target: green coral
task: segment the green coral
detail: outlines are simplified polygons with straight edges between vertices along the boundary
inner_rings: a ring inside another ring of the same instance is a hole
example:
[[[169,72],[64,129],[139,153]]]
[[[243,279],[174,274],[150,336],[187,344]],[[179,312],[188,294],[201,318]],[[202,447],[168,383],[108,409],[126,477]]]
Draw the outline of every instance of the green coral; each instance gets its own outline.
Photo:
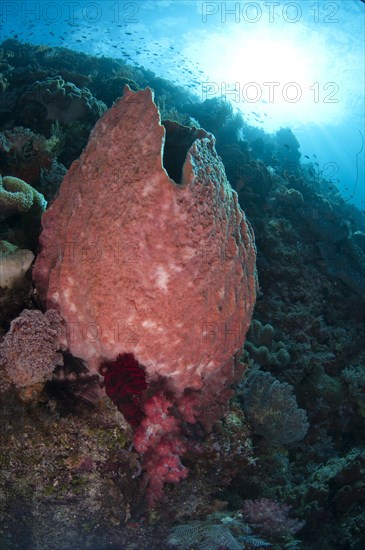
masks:
[[[11,176],[7,176],[0,178],[0,220],[5,218],[8,225],[9,239],[11,234],[16,235],[15,242],[20,248],[31,249],[34,253],[38,247],[38,239],[40,228],[40,221],[42,213],[46,209],[47,203],[43,195],[24,181],[16,177]],[[20,214],[20,220],[13,214]]]
[[[32,213],[41,215],[47,205],[47,203],[42,194],[37,191],[21,179],[10,176],[0,177],[0,214],[7,215],[16,212],[20,212],[20,213],[32,211]]]
[[[267,365],[284,367],[288,365],[290,360],[290,356],[284,343],[280,341],[276,342],[274,339],[275,331],[273,326],[269,324],[263,325],[259,320],[254,320],[252,323],[248,334],[245,348],[253,362],[261,366],[269,366]]]

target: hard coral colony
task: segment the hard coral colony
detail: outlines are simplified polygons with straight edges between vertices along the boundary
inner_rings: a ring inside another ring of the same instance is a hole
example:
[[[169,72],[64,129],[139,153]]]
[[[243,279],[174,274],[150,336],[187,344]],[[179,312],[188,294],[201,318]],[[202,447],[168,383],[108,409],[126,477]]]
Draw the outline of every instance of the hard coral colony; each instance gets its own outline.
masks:
[[[231,384],[239,378],[241,370],[233,355],[242,347],[251,319],[256,296],[255,246],[252,231],[226,178],[223,165],[215,150],[213,136],[207,132],[173,125],[166,136],[150,89],[134,93],[126,86],[124,95],[98,122],[80,159],[74,162],[62,183],[59,195],[42,218],[41,250],[34,268],[34,280],[46,307],[58,310],[68,325],[67,345],[71,353],[87,362],[90,373],[103,375],[106,392],[133,427],[135,449],[142,454],[148,487],[148,501],[151,506],[162,498],[164,482],[178,482],[188,474],[180,459],[186,450],[182,426],[199,422],[207,429],[211,429],[212,415],[204,412],[214,405],[216,421],[222,415],[232,394]],[[181,181],[172,181],[164,167],[182,158]],[[162,154],[166,139],[170,140],[163,159]],[[182,153],[181,142],[190,144]],[[181,132],[187,132],[186,140],[181,140]]]

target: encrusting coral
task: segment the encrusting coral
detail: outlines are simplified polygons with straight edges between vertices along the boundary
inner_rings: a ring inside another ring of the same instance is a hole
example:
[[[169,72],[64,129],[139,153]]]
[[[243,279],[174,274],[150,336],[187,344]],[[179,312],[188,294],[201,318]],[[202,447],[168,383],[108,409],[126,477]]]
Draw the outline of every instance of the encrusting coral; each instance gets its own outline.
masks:
[[[213,136],[202,130],[185,128],[186,139],[182,140],[180,127],[171,125],[168,133],[160,123],[159,114],[149,89],[134,93],[126,86],[123,97],[96,123],[87,147],[78,161],[74,162],[61,185],[59,195],[42,218],[41,251],[34,268],[34,279],[44,304],[61,312],[69,328],[68,343],[70,353],[87,361],[90,372],[104,375],[106,391],[120,404],[109,385],[111,378],[115,382],[115,360],[124,354],[132,354],[136,367],[129,368],[131,397],[137,393],[143,417],[136,428],[134,443],[137,450],[145,456],[144,465],[149,483],[149,503],[153,504],[162,497],[164,481],[174,482],[186,476],[187,472],[180,462],[185,446],[181,433],[181,421],[193,424],[205,421],[205,409],[216,404],[215,421],[222,416],[232,395],[231,384],[239,378],[242,368],[233,356],[243,345],[256,297],[255,247],[251,228],[238,204],[237,196],[227,181],[222,163],[215,150]],[[164,167],[174,165],[171,156],[183,165],[174,169],[174,180]],[[172,140],[176,134],[176,148],[168,144],[162,160],[165,139]],[[144,392],[139,378],[143,370],[148,387]],[[178,147],[185,143],[183,154]]]
[[[34,104],[40,105],[46,120],[57,121],[67,125],[76,120],[88,118],[95,120],[106,110],[105,104],[101,101],[95,99],[87,88],[80,89],[71,82],[66,82],[59,74],[42,81],[37,81],[33,83],[23,95],[20,100],[21,104],[25,105],[25,109],[29,109],[34,108]]]

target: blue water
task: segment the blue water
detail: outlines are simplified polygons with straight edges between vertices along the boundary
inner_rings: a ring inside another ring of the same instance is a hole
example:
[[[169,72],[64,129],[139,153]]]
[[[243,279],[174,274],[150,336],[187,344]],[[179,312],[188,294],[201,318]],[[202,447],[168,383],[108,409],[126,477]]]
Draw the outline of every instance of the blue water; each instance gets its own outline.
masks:
[[[37,1],[17,2],[4,0],[0,5],[1,39],[15,37],[24,42],[54,46],[63,46],[94,55],[121,58],[136,66],[140,65],[177,84],[184,86],[201,98],[224,97],[243,113],[247,122],[273,133],[281,127],[291,127],[301,146],[302,162],[312,162],[317,155],[314,170],[337,186],[345,200],[365,210],[364,157],[364,52],[365,4],[360,0],[344,0],[333,2],[301,0],[293,2],[204,2],[192,0],[137,0],[129,2],[109,1]]]

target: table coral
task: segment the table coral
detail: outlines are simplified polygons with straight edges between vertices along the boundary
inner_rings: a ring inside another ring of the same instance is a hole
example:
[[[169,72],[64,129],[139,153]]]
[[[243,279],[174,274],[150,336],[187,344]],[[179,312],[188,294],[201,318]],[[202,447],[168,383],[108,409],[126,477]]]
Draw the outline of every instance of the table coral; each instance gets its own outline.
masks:
[[[161,496],[163,481],[177,481],[185,471],[178,460],[184,450],[180,422],[204,423],[204,412],[214,404],[216,420],[221,416],[232,393],[230,386],[242,372],[233,357],[243,344],[250,323],[256,295],[255,247],[251,228],[238,204],[237,196],[227,181],[222,163],[215,150],[213,136],[202,130],[186,128],[187,140],[181,140],[181,128],[177,133],[176,150],[169,144],[162,159],[165,139],[174,140],[174,131],[166,133],[149,89],[134,94],[127,86],[124,95],[98,122],[80,159],[74,162],[62,183],[59,195],[42,218],[41,250],[34,269],[34,278],[41,297],[48,308],[56,308],[68,324],[68,345],[72,354],[87,361],[90,372],[107,374],[116,357],[130,354],[145,374],[148,387],[139,398],[144,417],[136,431],[136,446],[146,457],[145,466],[150,484],[150,502]],[[181,170],[175,167],[174,174],[181,174],[181,181],[173,181],[164,167],[173,165],[173,158],[183,160]],[[151,481],[157,469],[160,480],[157,489]],[[154,425],[159,437],[147,437]],[[178,146],[183,142],[188,143],[183,156]]]

